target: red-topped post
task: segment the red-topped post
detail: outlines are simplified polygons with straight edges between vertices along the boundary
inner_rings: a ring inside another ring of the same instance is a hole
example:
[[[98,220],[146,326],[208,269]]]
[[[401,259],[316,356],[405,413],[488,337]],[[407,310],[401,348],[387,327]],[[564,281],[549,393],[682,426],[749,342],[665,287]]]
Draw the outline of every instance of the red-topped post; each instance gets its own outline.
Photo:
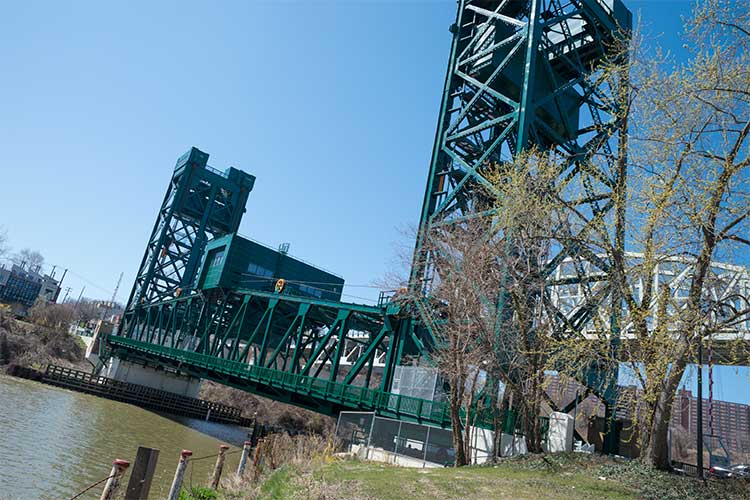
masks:
[[[178,500],[190,456],[192,456],[192,451],[188,450],[181,450],[180,457],[175,474],[168,496],[168,500]]]
[[[100,495],[100,500],[112,500],[115,496],[121,480],[124,473],[131,463],[128,460],[116,459],[113,463],[109,478],[108,478],[101,496]]]
[[[216,461],[210,485],[211,489],[217,489],[219,485],[220,479],[222,473],[227,451],[230,447],[226,444],[222,444],[219,448],[220,448],[219,454]]]

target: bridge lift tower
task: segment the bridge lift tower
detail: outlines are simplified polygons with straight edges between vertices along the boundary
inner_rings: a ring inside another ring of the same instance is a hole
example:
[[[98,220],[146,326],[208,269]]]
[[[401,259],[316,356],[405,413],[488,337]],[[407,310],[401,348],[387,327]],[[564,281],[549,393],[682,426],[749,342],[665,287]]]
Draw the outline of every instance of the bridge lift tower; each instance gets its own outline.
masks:
[[[612,237],[617,245],[624,245],[624,237],[614,221],[618,193],[624,193],[626,178],[623,144],[618,139],[627,132],[618,92],[623,75],[602,68],[623,64],[633,16],[620,0],[531,0],[519,1],[461,0],[455,24],[451,26],[453,39],[420,223],[411,278],[413,290],[429,294],[433,270],[422,240],[431,224],[459,224],[468,218],[493,216],[479,205],[478,187],[492,191],[492,184],[485,176],[487,165],[508,163],[517,153],[532,147],[551,153],[560,166],[556,189],[587,220],[579,226],[580,236],[591,230],[591,226],[604,220],[613,228]],[[554,286],[552,275],[565,260],[583,258],[602,282],[608,279],[609,266],[593,249],[581,247],[577,233],[567,241],[550,242],[554,253],[543,272]],[[576,310],[559,310],[557,317],[564,318],[557,327],[561,335],[579,335],[606,296],[592,293]],[[585,383],[603,399],[610,415],[616,399],[617,367],[592,367]],[[611,319],[613,332],[618,330],[616,313]],[[613,450],[614,444],[610,438],[605,445]]]
[[[238,287],[208,291],[195,282],[198,275],[223,275],[232,265],[203,255],[207,240],[236,232],[254,177],[232,168],[220,175],[206,165],[207,155],[194,149],[179,161],[148,245],[119,330],[106,341],[107,354],[162,366],[330,414],[347,409],[374,411],[380,415],[449,427],[446,404],[390,393],[393,374],[407,351],[429,357],[431,333],[417,311],[394,302],[368,306],[295,294],[291,287],[267,291]],[[485,164],[507,162],[527,147],[553,151],[560,163],[559,188],[588,220],[579,230],[605,219],[612,225],[618,194],[625,186],[624,162],[616,161],[625,127],[618,97],[618,74],[601,70],[606,61],[620,62],[620,42],[627,42],[632,16],[620,0],[459,0],[433,151],[421,217],[422,227],[435,223],[454,224],[478,215],[478,186],[493,188],[485,175]],[[553,287],[552,273],[567,257],[583,255],[606,281],[609,266],[590,249],[556,241],[557,253],[545,270]],[[616,367],[592,367],[589,385],[611,407],[616,397]],[[412,294],[429,294],[432,271],[421,240],[416,241],[415,262],[412,271]],[[596,298],[579,308],[560,311],[562,334],[574,335],[583,329],[597,309]],[[345,368],[340,363],[348,343],[360,343],[360,358]],[[374,359],[384,360],[381,379],[372,376]],[[611,237],[623,239],[615,229]]]
[[[254,185],[255,177],[233,167],[221,172],[206,165],[209,155],[196,148],[192,148],[178,159],[149,240],[127,304],[128,309],[159,302],[189,292],[193,286],[202,253],[209,240],[234,233],[238,230],[248,196]]]

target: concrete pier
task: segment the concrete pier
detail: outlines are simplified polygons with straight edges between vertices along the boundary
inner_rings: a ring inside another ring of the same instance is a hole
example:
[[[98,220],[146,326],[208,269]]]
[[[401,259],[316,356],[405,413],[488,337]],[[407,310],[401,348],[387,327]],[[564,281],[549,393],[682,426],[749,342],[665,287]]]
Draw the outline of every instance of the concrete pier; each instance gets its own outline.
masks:
[[[192,398],[196,398],[200,391],[201,379],[168,371],[163,368],[134,363],[113,357],[106,361],[105,366],[101,373],[105,377],[128,383],[140,385]]]
[[[157,365],[152,366],[144,363],[135,363],[114,357],[104,360],[99,357],[101,338],[112,333],[113,324],[99,320],[95,329],[93,336],[85,340],[87,347],[85,355],[87,360],[94,366],[105,365],[100,374],[105,377],[123,382],[144,386],[192,398],[196,398],[199,393],[201,381],[199,378],[177,373]]]

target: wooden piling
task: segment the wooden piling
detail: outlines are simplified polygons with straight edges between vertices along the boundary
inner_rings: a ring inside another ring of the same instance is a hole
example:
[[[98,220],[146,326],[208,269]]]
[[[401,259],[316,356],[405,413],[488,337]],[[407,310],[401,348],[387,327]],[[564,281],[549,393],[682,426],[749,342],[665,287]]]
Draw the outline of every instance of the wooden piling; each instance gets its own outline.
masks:
[[[252,447],[251,441],[244,441],[243,448],[238,466],[237,473],[237,477],[242,478],[244,474],[249,453]]]
[[[130,463],[128,460],[115,459],[110,474],[99,500],[110,500],[114,499],[122,477],[125,471],[129,467]]]
[[[135,461],[132,469],[125,496],[125,500],[147,500],[158,459],[159,453],[159,449],[153,449],[141,446],[138,449]]]
[[[216,461],[210,484],[211,489],[216,489],[218,488],[222,472],[226,456],[226,453],[230,446],[223,444],[219,446],[220,450]]]
[[[256,444],[254,453],[253,458],[253,481],[257,482],[260,476],[261,471],[263,463],[263,454],[264,442],[262,438]]]
[[[170,500],[178,500],[189,459],[193,452],[189,450],[182,450],[175,474],[167,499]]]

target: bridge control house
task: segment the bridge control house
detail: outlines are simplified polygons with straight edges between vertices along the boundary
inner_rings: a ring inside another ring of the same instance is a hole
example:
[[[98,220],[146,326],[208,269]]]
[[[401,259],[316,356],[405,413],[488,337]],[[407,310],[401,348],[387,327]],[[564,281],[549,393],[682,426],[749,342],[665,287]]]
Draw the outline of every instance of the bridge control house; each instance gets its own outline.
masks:
[[[340,301],[345,279],[288,255],[288,244],[282,245],[278,251],[234,233],[208,242],[195,288],[206,290],[215,288],[236,289],[250,289],[270,292],[277,291],[281,293],[331,301]]]

